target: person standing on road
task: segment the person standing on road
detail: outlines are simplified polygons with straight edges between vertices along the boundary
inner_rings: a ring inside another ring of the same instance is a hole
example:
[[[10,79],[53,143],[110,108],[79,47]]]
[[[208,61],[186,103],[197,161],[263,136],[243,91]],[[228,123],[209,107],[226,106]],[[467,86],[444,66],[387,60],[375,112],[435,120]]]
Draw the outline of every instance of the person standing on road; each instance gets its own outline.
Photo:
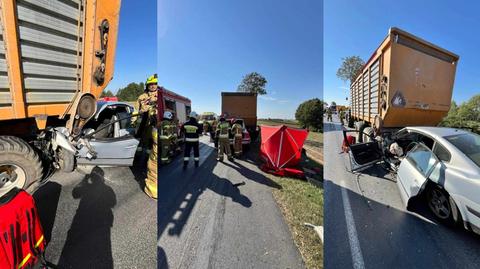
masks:
[[[141,146],[144,152],[148,152],[151,150],[152,138],[152,128],[156,126],[156,121],[157,89],[158,79],[156,73],[146,80],[146,88],[144,93],[139,96],[137,100],[139,113],[142,114],[140,125],[139,129],[141,133]]]
[[[218,122],[218,117],[215,117],[212,123],[212,126],[210,132],[211,141],[214,142],[214,146],[217,150],[218,148],[218,141],[217,132],[219,123]]]
[[[195,167],[199,167],[199,137],[202,132],[202,128],[200,126],[197,121],[197,113],[193,111],[189,114],[189,119],[182,127],[182,131],[185,135],[184,161],[183,169],[186,169],[189,162],[191,150],[193,149],[194,155]]]
[[[345,113],[345,112],[342,108],[339,113],[339,117],[341,122],[342,127],[344,125]]]
[[[237,158],[238,158],[241,156],[242,152],[242,140],[243,128],[241,120],[238,120],[232,119],[232,128],[231,128],[234,138],[234,153]]]
[[[327,121],[333,122],[332,121],[332,112],[330,108],[328,108],[327,111]]]
[[[223,161],[224,153],[228,156],[226,157],[231,161],[233,161],[232,155],[231,155],[229,138],[230,128],[228,121],[227,123],[224,117],[220,117],[220,122],[217,128],[218,146],[218,150],[217,161]]]
[[[173,155],[172,152],[174,141],[174,132],[173,113],[169,111],[165,111],[163,115],[163,119],[160,125],[160,143],[161,151],[160,164],[166,164],[171,161],[170,156]]]

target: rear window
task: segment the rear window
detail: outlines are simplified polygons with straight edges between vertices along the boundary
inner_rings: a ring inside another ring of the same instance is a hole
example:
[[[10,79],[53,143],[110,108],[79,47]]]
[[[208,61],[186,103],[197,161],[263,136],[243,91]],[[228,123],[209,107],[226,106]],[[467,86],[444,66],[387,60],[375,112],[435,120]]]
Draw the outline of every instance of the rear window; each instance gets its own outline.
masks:
[[[445,137],[448,141],[456,147],[475,163],[476,165],[480,167],[480,136],[472,133],[468,133],[466,134],[462,134],[450,136]]]
[[[450,161],[451,156],[448,150],[440,144],[437,142],[436,141],[433,151],[434,153],[438,158],[439,159],[443,161],[448,162]]]

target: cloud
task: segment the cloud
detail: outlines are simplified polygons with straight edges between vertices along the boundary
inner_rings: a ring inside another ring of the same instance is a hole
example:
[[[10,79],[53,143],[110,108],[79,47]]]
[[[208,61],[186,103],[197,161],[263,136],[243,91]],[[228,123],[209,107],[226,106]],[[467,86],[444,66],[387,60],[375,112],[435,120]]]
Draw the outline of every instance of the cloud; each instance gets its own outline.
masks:
[[[259,94],[259,98],[264,100],[271,101],[275,101],[278,99],[270,96],[260,95]]]
[[[265,95],[259,95],[259,98],[264,100],[269,101],[275,102],[279,104],[285,104],[290,102],[289,100],[279,99],[276,98],[271,96]]]
[[[338,88],[341,89],[348,90],[351,88],[344,86],[339,86]]]

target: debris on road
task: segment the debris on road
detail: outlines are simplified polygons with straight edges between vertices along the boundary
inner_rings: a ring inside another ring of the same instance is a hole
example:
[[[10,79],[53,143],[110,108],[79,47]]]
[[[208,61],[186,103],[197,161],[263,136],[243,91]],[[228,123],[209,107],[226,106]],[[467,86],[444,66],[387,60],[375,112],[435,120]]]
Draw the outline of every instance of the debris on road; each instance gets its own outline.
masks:
[[[308,223],[304,223],[305,226],[313,228],[316,233],[317,233],[320,238],[323,244],[324,241],[323,232],[323,226],[318,226]]]

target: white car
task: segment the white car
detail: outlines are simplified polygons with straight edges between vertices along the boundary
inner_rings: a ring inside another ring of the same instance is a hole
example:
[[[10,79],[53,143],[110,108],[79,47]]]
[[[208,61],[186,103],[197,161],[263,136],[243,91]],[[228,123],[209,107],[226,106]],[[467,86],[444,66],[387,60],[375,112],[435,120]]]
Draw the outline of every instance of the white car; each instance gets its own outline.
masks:
[[[387,162],[396,163],[388,161],[396,158],[397,183],[401,196],[407,207],[412,198],[424,193],[429,208],[438,219],[444,223],[451,224],[462,222],[465,228],[480,234],[480,136],[470,132],[458,129],[437,127],[407,127],[395,133],[387,140],[390,144],[395,143],[403,149],[403,156],[397,157],[389,156],[388,148],[380,143],[373,141],[358,144],[350,145],[351,150],[352,164],[356,161],[362,163],[366,167],[362,160],[372,164],[376,162],[371,158],[363,157],[358,149],[363,147],[364,152],[375,152],[374,156],[379,160],[382,159]]]

